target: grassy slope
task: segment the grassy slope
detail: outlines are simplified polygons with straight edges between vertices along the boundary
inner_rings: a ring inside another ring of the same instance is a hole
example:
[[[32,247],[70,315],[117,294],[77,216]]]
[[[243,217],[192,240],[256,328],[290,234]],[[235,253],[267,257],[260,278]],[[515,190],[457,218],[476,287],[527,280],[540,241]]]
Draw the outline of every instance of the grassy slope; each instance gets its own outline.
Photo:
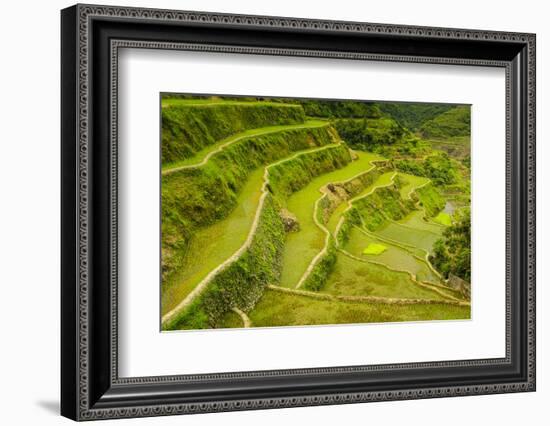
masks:
[[[440,235],[443,230],[442,226],[435,223],[424,220],[424,212],[420,210],[415,210],[408,215],[402,219],[398,221],[398,223],[406,226],[434,233]]]
[[[411,192],[417,188],[427,184],[431,180],[427,178],[404,173],[399,173],[399,177],[404,180],[404,185],[400,189],[400,191],[402,198],[410,198]]]
[[[162,310],[163,314],[171,310],[212,270],[238,250],[246,240],[257,210],[264,180],[264,167],[259,167],[251,173],[237,199],[236,206],[227,217],[215,222],[210,226],[199,228],[191,238],[190,243],[179,267],[164,283],[162,295]],[[297,155],[314,157],[323,151],[330,152],[341,146],[337,145],[331,150],[332,145],[324,147],[317,147],[295,153],[287,158],[293,158]],[[200,257],[201,261],[197,262]]]
[[[441,114],[455,107],[454,105],[446,104],[411,103],[403,103],[381,102],[378,105],[381,111],[385,114],[392,117],[402,125],[412,131],[416,131],[425,121],[432,119]]]
[[[286,130],[277,133],[267,134],[236,142],[210,158],[206,164],[200,167],[184,169],[162,176],[162,244],[163,282],[171,282],[170,276],[174,270],[180,268],[181,258],[185,253],[189,242],[195,232],[202,227],[211,225],[226,218],[238,204],[238,198],[251,173],[261,167],[289,156],[296,152],[310,149],[315,147],[328,145],[335,140],[328,127],[313,128]]]
[[[251,129],[267,126],[300,124],[305,122],[305,115],[303,109],[298,106],[272,103],[254,102],[217,102],[191,103],[186,100],[175,100],[165,99],[162,104],[169,104],[161,109],[162,135],[162,164],[166,165],[187,159],[195,155],[206,147],[232,135]]]
[[[424,138],[443,139],[459,136],[470,136],[470,106],[458,106],[439,115],[430,120],[425,121],[419,129]]]
[[[311,261],[324,245],[325,234],[315,223],[313,219],[314,202],[321,196],[320,188],[329,183],[347,180],[360,173],[371,168],[371,162],[379,157],[368,153],[360,153],[359,158],[341,169],[320,176],[311,181],[307,186],[291,195],[287,201],[287,208],[295,214],[300,224],[300,232],[290,233],[287,237],[283,259],[283,268],[281,285],[287,287],[295,286]]]
[[[276,133],[288,130],[294,130],[308,128],[322,127],[327,125],[327,122],[319,120],[310,120],[299,124],[275,126],[269,126],[246,130],[246,131],[234,134],[226,138],[209,145],[197,152],[191,157],[163,165],[161,170],[164,172],[183,167],[191,167],[195,165],[198,165],[206,159],[212,153],[231,145],[242,140],[273,133]]]
[[[253,105],[267,105],[281,107],[295,107],[297,105],[280,103],[276,102],[260,101],[236,100],[214,99],[210,98],[200,99],[193,99],[171,98],[162,98],[162,108],[178,106],[212,106],[223,105],[240,106],[244,105],[248,106]]]
[[[438,304],[414,305],[391,305],[375,303],[352,303],[346,302],[317,300],[302,296],[282,294],[278,292],[267,290],[255,309],[249,315],[254,327],[277,326],[310,325],[332,324],[388,322],[427,320],[466,319],[470,317],[470,308]],[[220,327],[242,327],[242,323],[230,315]]]

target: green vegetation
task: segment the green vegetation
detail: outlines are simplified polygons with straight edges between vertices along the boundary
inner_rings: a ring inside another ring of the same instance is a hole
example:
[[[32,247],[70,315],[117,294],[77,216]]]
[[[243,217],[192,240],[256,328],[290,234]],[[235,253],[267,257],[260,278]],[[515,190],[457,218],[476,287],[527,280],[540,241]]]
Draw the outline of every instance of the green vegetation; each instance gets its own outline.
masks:
[[[433,257],[431,255],[431,261],[438,270],[447,278],[451,273],[469,282],[471,277],[471,250],[470,246],[471,230],[470,208],[466,208],[456,213],[456,218],[453,224],[444,231],[443,238],[436,241],[434,245]]]
[[[434,221],[441,224],[446,226],[450,226],[451,224],[452,223],[450,214],[444,212],[440,212],[434,219]]]
[[[162,96],[162,272],[161,305],[163,330],[243,327],[242,311],[250,318],[253,326],[300,325],[469,318],[469,302],[445,282],[451,274],[470,281],[469,204],[470,200],[469,139],[469,106],[316,100],[280,98],[174,95]]]
[[[267,126],[297,124],[305,122],[305,116],[303,111],[300,107],[267,103],[230,103],[220,102],[212,104],[208,103],[194,104],[179,100],[171,102],[163,99],[162,118],[162,164],[168,164],[191,157],[206,147],[232,135],[250,129]]]
[[[324,247],[325,233],[318,227],[313,218],[315,201],[321,196],[320,188],[332,182],[339,182],[354,177],[359,173],[372,167],[371,162],[378,157],[367,153],[361,153],[356,161],[349,163],[346,167],[337,169],[330,173],[323,174],[309,182],[307,186],[293,193],[286,202],[287,209],[295,215],[300,225],[300,231],[287,235],[283,260],[283,269],[281,281],[281,285],[287,287],[295,287],[312,260]],[[294,176],[299,175],[310,168],[301,168],[302,172],[298,173],[293,173],[287,169],[281,174],[290,182],[300,182]]]
[[[249,315],[254,327],[266,327],[300,325],[318,325],[356,323],[389,322],[430,320],[447,320],[466,319],[470,317],[470,306],[456,306],[439,303],[406,305],[357,302],[357,303],[327,300],[317,300],[302,296],[283,294],[268,289],[256,307]],[[227,327],[235,323],[226,322],[220,327]]]
[[[259,225],[250,246],[243,255],[214,278],[207,290],[192,304],[189,310],[185,311],[170,323],[164,325],[164,329],[195,328],[219,327],[219,322],[230,309],[235,306],[243,310],[248,310],[255,305],[262,295],[266,285],[279,279],[280,271],[280,262],[284,241],[284,227],[271,196],[267,197],[259,221]]]
[[[452,160],[445,152],[437,152],[421,160],[413,159],[408,159],[398,160],[395,164],[397,169],[406,173],[430,178],[436,185],[447,185],[455,183],[457,180],[457,170],[458,164]]]
[[[450,104],[437,104],[415,103],[398,103],[384,102],[378,104],[380,110],[385,114],[391,117],[401,124],[401,126],[405,127],[412,131],[416,131],[421,127],[423,123],[436,117],[456,107]]]
[[[369,243],[367,247],[361,252],[365,255],[379,255],[386,251],[387,247],[385,245],[377,243]]]
[[[335,121],[336,128],[341,137],[353,148],[365,151],[371,151],[375,152],[379,150],[381,146],[394,144],[402,138],[405,132],[404,128],[400,126],[391,118],[368,119],[339,119]]]
[[[425,260],[425,252],[404,245],[397,241],[391,242],[390,240],[379,237],[374,234],[367,233],[355,227],[350,233],[349,242],[345,245],[345,250],[360,259],[384,265],[396,271],[403,271],[411,273],[416,278],[422,281],[438,282],[438,278],[430,269]],[[384,249],[378,253],[366,253],[364,249],[361,250],[366,244],[380,246]]]
[[[438,190],[430,183],[421,187],[416,190],[417,197],[418,197],[420,206],[422,206],[424,210],[427,217],[433,217],[437,215],[445,206],[445,200]]]
[[[311,117],[338,118],[366,118],[378,118],[382,115],[378,104],[366,102],[360,102],[344,100],[345,101],[330,101],[289,98],[281,98],[277,100],[289,104],[299,104],[304,110],[306,115]]]
[[[213,225],[217,222],[225,219],[248,199],[240,196],[251,175],[256,171],[255,187],[247,186],[248,192],[245,196],[259,193],[262,182],[262,171],[265,166],[297,152],[328,145],[334,141],[334,136],[326,126],[320,127],[287,130],[241,140],[233,144],[214,156],[204,165],[199,167],[182,169],[162,177],[162,264],[163,282],[172,282],[172,276],[181,266],[192,237],[198,229]],[[190,258],[194,259],[195,254],[191,251]],[[203,245],[198,245],[199,250]]]
[[[318,120],[310,120],[296,125],[268,126],[257,129],[251,129],[231,136],[214,143],[195,153],[194,156],[178,161],[163,165],[162,169],[164,174],[166,174],[181,168],[197,166],[208,160],[209,156],[214,155],[229,146],[237,142],[259,136],[276,133],[289,130],[297,130],[307,128],[324,127],[328,123]]]
[[[470,106],[460,106],[449,110],[423,123],[419,130],[423,137],[428,138],[443,138],[459,136],[470,136]]]

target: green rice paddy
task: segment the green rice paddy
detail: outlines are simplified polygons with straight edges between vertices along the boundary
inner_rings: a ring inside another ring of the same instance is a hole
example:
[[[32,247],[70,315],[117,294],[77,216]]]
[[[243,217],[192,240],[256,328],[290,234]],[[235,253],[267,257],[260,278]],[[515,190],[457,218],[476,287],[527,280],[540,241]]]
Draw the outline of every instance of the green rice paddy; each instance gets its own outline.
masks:
[[[285,287],[295,287],[314,257],[323,249],[325,241],[325,233],[318,227],[313,218],[315,201],[322,196],[320,189],[329,183],[345,181],[373,167],[371,162],[380,157],[369,153],[358,153],[358,159],[341,169],[323,175],[312,180],[307,186],[291,195],[286,203],[287,209],[295,215],[300,225],[300,232],[289,233],[286,240],[282,263],[281,285]]]
[[[302,296],[283,294],[267,289],[264,295],[254,310],[248,314],[254,327],[265,327],[342,324],[359,323],[373,323],[436,320],[456,320],[470,318],[470,308],[466,306],[455,306],[443,304],[393,305],[379,303],[355,303],[336,301],[317,300]],[[231,312],[225,318],[221,328],[234,327],[242,327],[242,323],[236,315]]]
[[[440,212],[434,219],[434,221],[441,224],[445,226],[449,226],[452,224],[451,215],[447,213],[443,212]]]
[[[362,253],[365,255],[372,255],[376,256],[381,254],[385,252],[387,248],[385,245],[373,242],[368,244],[368,246],[364,249]]]

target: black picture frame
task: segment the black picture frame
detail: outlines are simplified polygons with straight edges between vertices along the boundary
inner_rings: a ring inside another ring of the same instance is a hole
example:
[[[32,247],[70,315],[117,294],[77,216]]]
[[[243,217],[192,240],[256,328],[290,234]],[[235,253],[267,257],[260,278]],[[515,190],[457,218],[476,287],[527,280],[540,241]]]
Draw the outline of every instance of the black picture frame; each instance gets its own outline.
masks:
[[[529,391],[535,391],[535,34],[284,18],[87,5],[76,5],[61,11],[61,112],[62,270],[61,289],[61,414],[75,420],[83,420],[240,410]],[[324,57],[357,60],[378,60],[501,67],[506,69],[506,142],[507,146],[506,185],[507,210],[506,215],[506,354],[505,358],[367,366],[329,366],[319,369],[283,370],[185,376],[118,378],[117,362],[117,186],[116,105],[117,85],[117,52],[120,47],[171,49]]]

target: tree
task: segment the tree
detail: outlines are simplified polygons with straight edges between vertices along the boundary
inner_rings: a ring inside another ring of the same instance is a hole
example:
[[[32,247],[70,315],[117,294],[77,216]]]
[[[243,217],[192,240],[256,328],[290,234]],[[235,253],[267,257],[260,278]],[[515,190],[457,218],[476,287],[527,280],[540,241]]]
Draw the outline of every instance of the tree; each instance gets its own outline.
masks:
[[[435,268],[447,279],[450,273],[451,273],[469,282],[471,278],[471,222],[470,209],[467,208],[455,213],[453,224],[444,231],[443,238],[435,242],[433,249],[433,255],[429,258]]]

